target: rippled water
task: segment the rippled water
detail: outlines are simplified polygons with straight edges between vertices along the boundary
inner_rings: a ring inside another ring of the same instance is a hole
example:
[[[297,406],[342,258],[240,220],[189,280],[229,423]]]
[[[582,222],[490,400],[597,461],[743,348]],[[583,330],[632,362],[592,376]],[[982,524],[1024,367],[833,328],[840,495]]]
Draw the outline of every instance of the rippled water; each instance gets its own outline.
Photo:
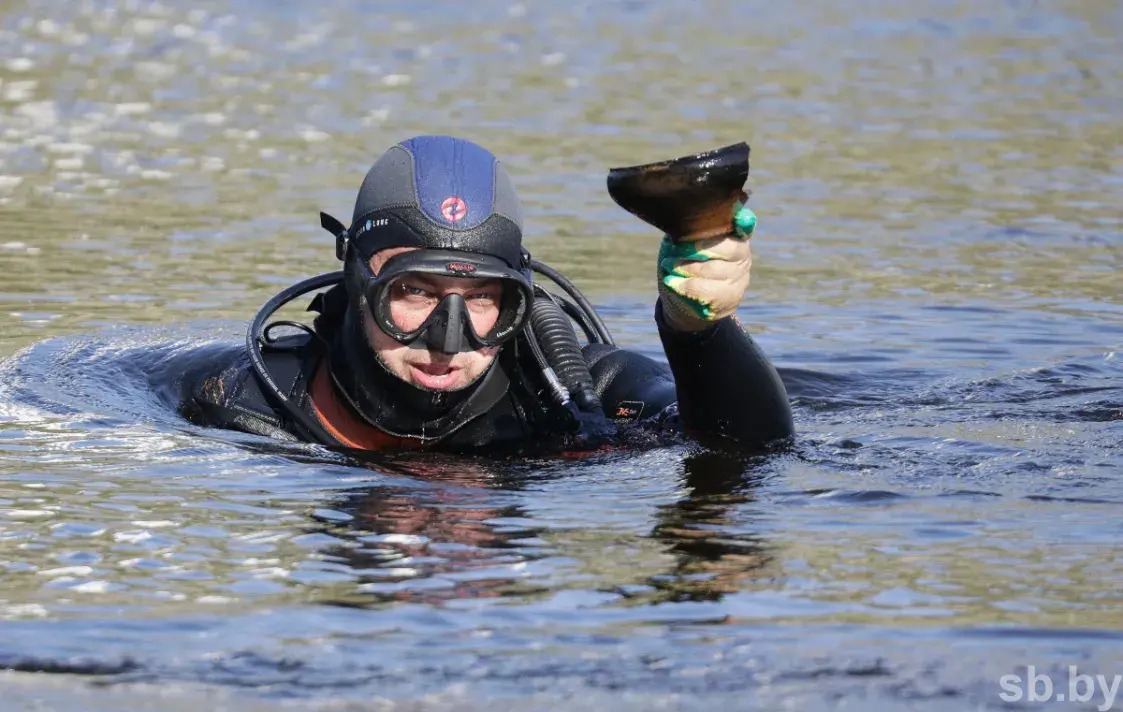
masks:
[[[278,705],[499,709],[1001,709],[999,677],[1034,666],[1062,683],[1069,664],[1086,673],[1123,674],[1123,281],[1123,48],[1123,11],[1115,1],[726,2],[473,3],[42,1],[0,3],[0,409],[0,662],[5,699],[19,709],[273,709]],[[187,425],[161,393],[177,354],[241,339],[246,318],[278,288],[333,266],[331,237],[317,228],[318,209],[345,216],[368,164],[392,142],[420,132],[452,132],[484,143],[508,163],[527,208],[530,250],[571,275],[599,303],[622,344],[659,356],[651,315],[655,237],[605,195],[604,170],[746,140],[753,144],[753,206],[760,217],[752,289],[740,316],[780,367],[795,403],[799,440],[789,453],[753,458],[678,445],[571,461],[506,462],[382,456],[365,462]]]

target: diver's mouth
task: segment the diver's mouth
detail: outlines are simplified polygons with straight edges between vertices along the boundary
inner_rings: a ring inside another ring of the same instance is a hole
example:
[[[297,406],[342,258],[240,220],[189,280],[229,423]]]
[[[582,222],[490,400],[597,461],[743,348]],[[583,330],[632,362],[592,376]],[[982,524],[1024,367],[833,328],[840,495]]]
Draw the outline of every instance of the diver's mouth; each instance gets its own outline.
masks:
[[[459,368],[448,364],[430,364],[413,365],[409,366],[414,382],[423,388],[437,390],[451,388],[459,382]]]

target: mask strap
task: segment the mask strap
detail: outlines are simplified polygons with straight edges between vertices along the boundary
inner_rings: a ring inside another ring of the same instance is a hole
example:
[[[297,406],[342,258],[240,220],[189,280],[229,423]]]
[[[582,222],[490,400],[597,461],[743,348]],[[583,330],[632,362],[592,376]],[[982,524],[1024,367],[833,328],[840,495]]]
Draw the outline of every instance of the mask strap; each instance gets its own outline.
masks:
[[[344,261],[349,243],[349,232],[340,221],[327,213],[320,212],[321,227],[330,232],[336,237],[336,256],[340,261]]]

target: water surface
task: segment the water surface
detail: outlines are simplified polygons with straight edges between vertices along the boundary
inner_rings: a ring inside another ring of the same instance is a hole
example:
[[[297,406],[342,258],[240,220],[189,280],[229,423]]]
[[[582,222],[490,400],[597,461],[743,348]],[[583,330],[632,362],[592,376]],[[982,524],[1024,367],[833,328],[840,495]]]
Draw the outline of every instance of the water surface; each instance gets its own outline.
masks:
[[[29,709],[275,708],[277,704],[513,709],[1004,709],[998,678],[1033,665],[1063,682],[1068,664],[1090,674],[1123,674],[1123,483],[1123,140],[1123,13],[1116,2],[750,2],[472,3],[247,2],[0,2],[0,529],[0,661],[6,698]],[[183,351],[240,340],[247,318],[277,289],[336,265],[318,210],[346,218],[365,169],[391,143],[421,132],[455,133],[488,145],[509,167],[526,205],[529,249],[574,278],[598,303],[621,344],[659,356],[651,315],[656,235],[614,205],[604,190],[604,170],[747,140],[752,146],[752,205],[760,217],[751,290],[740,315],[788,380],[800,436],[790,452],[753,458],[680,444],[568,462],[384,457],[365,461],[189,426],[152,389]]]

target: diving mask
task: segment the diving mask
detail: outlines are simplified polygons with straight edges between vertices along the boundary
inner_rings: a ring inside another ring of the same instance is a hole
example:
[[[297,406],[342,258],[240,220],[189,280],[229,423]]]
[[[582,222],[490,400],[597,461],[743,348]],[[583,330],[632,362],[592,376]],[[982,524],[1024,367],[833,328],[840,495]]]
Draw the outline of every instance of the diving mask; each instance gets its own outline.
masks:
[[[453,250],[420,249],[401,253],[387,260],[378,275],[374,275],[367,264],[359,259],[364,281],[362,293],[373,319],[382,331],[400,343],[408,345],[416,344],[437,352],[452,354],[499,346],[514,337],[525,324],[532,301],[531,283],[528,276],[494,257]],[[464,279],[470,287],[462,293],[441,294],[441,278]],[[491,317],[480,318],[480,311],[489,311],[493,304],[498,304],[498,317],[491,324]],[[476,323],[487,330],[480,333]]]

